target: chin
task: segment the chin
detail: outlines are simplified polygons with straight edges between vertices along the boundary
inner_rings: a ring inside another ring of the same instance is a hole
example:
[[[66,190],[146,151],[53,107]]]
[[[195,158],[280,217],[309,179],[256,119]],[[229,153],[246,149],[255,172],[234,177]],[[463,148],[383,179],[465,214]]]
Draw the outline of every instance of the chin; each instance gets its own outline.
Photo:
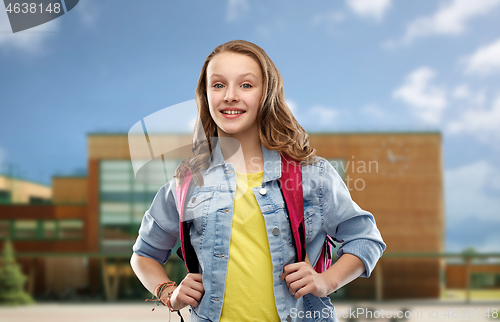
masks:
[[[234,135],[240,133],[240,131],[236,130],[223,130],[221,131],[228,135]]]

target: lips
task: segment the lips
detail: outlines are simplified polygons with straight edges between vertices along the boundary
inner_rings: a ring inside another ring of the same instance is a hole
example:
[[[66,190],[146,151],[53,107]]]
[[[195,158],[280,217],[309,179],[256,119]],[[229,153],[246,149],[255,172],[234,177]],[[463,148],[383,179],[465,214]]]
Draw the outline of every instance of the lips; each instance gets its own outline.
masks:
[[[220,112],[225,115],[237,115],[245,113],[245,110],[239,108],[233,107],[227,107],[222,109],[221,108]]]
[[[234,107],[225,107],[219,111],[222,115],[224,118],[229,120],[231,119],[235,119],[241,117],[246,111],[240,108]]]

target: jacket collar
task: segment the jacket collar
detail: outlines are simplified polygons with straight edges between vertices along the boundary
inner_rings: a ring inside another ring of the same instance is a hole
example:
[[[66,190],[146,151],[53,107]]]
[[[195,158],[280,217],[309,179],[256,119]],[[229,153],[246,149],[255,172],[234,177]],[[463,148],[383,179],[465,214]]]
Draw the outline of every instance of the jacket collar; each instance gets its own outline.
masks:
[[[261,142],[262,153],[264,161],[264,166],[263,183],[266,182],[278,179],[281,177],[281,156],[279,151],[271,150],[265,148]],[[222,153],[218,138],[213,138],[212,143],[213,151],[211,157],[211,164],[206,171],[207,174],[214,167],[222,165],[227,166],[227,164]]]

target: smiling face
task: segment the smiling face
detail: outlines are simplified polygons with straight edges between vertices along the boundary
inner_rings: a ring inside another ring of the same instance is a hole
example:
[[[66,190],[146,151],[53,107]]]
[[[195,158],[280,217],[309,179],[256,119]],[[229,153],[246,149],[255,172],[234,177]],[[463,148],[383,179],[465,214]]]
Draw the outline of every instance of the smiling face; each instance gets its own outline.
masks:
[[[261,70],[259,65],[255,60],[248,56],[242,54],[230,52],[224,52],[214,56],[208,65],[206,74],[207,92],[207,97],[211,116],[217,126],[219,136],[227,136],[237,138],[242,138],[248,136],[259,136],[257,120],[257,114],[260,101],[262,95],[263,79]]]

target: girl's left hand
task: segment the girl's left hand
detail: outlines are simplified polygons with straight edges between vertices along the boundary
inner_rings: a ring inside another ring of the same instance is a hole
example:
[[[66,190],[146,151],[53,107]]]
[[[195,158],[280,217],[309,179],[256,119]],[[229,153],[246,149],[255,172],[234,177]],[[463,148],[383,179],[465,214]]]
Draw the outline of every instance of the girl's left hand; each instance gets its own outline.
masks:
[[[297,299],[309,293],[311,293],[318,297],[324,297],[328,295],[328,289],[327,282],[324,275],[316,272],[312,266],[307,255],[306,256],[305,261],[297,263],[289,264],[284,267],[284,272],[280,275],[280,279],[286,281],[290,293]]]

